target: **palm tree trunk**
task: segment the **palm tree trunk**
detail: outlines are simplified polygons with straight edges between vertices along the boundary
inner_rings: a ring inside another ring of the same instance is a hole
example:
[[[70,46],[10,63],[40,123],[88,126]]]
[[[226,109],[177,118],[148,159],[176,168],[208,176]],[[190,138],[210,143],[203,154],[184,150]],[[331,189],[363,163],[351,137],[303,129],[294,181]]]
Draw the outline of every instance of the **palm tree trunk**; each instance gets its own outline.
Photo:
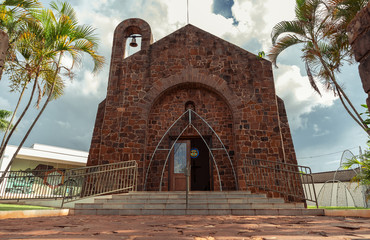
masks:
[[[335,76],[332,73],[323,59],[319,50],[319,48],[316,43],[315,41],[314,44],[316,48],[317,56],[318,56],[321,63],[325,69],[328,73],[331,80],[334,84],[336,89],[337,89],[338,93],[341,93],[344,98],[349,105],[351,109],[355,114],[356,116],[353,115],[349,109],[348,109],[340,95],[341,101],[341,102],[345,108],[348,113],[359,126],[366,131],[368,135],[370,135],[370,131],[367,129],[369,129],[367,125],[363,123],[364,121],[358,112],[353,105],[344,91],[341,87],[336,80]]]
[[[357,123],[364,129],[364,131],[368,132],[368,130],[364,127],[366,126],[362,126],[365,124],[361,124],[361,123],[350,111],[344,101],[342,95],[342,94],[337,88],[338,95],[341,102],[344,107],[349,114],[356,122]]]
[[[37,74],[34,81],[35,81],[33,87],[31,94],[31,95],[28,102],[26,106],[16,123],[13,127],[6,139],[3,145],[1,146],[0,151],[0,160],[3,155],[6,147],[15,130],[23,118],[26,112],[27,112],[30,105],[33,99],[33,97],[36,87],[38,78],[38,74]]]
[[[9,131],[11,127],[11,125],[17,112],[19,106],[22,99],[24,93],[26,89],[27,84],[25,84],[20,95],[16,106],[14,110],[11,118],[9,122],[9,124],[4,134],[0,147],[0,149],[2,149],[4,145],[5,140]]]
[[[359,126],[364,129],[367,134],[370,135],[370,132],[367,125],[363,123],[364,121],[349,99],[347,95],[337,82],[335,78],[332,74],[329,74],[330,77],[336,88],[337,88],[338,94],[341,93],[343,97],[342,99],[340,95],[339,94],[342,104],[345,108],[348,113]],[[354,116],[344,103],[344,98],[349,105],[351,109],[354,113],[357,116]],[[323,64],[325,69],[328,71],[328,69],[324,62]]]
[[[2,183],[10,168],[15,159],[23,145],[26,140],[31,132],[33,128],[44,111],[46,107],[50,101],[51,97],[53,94],[56,83],[56,77],[59,71],[59,65],[61,60],[62,54],[61,52],[57,65],[52,86],[50,90],[47,98],[42,108],[33,122],[29,128],[27,132],[23,138],[12,158],[8,164],[2,175],[0,179],[0,184]],[[35,83],[36,85],[36,80]]]

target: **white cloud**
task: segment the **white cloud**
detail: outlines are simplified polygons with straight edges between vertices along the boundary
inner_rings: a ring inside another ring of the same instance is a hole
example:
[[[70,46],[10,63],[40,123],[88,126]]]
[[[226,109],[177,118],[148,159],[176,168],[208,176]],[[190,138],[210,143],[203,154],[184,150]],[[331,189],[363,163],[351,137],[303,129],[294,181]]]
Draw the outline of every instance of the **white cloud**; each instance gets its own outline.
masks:
[[[284,100],[292,130],[297,129],[301,127],[305,127],[305,115],[313,111],[315,107],[328,107],[332,106],[336,97],[332,96],[334,95],[321,90],[323,96],[321,97],[313,90],[309,83],[308,77],[300,75],[300,69],[296,66],[292,66],[284,65],[280,64],[279,68],[274,70],[275,76],[275,83],[277,95]],[[323,84],[322,86],[319,82],[318,87],[323,90]]]
[[[61,121],[57,121],[57,124],[61,126],[63,128],[67,129],[71,127],[71,124],[69,122]]]
[[[97,4],[90,6],[90,4],[85,4],[80,7],[76,7],[76,11],[77,11],[80,24],[87,24],[92,26],[96,29],[96,33],[100,40],[99,51],[108,55],[111,50],[112,43],[113,41],[113,37],[114,31],[116,27],[122,20],[115,16],[107,16],[102,13],[98,11],[99,7],[93,7]],[[94,3],[98,3],[95,0]]]
[[[274,0],[257,1],[247,0],[234,0],[234,4],[232,8],[232,12],[234,17],[239,23],[237,29],[241,32],[234,37],[239,38],[242,36],[244,41],[253,38],[257,39],[261,43],[263,51],[267,51],[271,46],[271,40],[270,36],[273,26],[277,23],[284,20],[294,20],[294,11],[295,1],[287,0],[282,0],[278,1]]]
[[[84,70],[81,75],[82,75],[82,79],[80,79],[77,81],[67,82],[67,91],[71,92],[81,93],[86,96],[89,95],[94,95],[100,97],[102,96],[100,95],[105,95],[107,78],[103,77],[103,76],[107,76],[109,75],[105,72],[99,75],[95,75],[88,70]]]
[[[313,136],[315,137],[319,137],[324,136],[330,133],[328,130],[322,130],[317,124],[313,124],[313,128],[314,132]]]
[[[8,100],[1,97],[0,98],[0,109],[8,110],[8,112],[11,108],[11,106]]]
[[[233,20],[231,19],[227,19],[221,15],[216,14],[212,13],[212,8],[213,0],[203,0],[201,1],[190,1],[189,13],[190,19],[190,23],[215,35],[220,37],[224,34],[228,32],[235,32],[236,28],[232,26]]]

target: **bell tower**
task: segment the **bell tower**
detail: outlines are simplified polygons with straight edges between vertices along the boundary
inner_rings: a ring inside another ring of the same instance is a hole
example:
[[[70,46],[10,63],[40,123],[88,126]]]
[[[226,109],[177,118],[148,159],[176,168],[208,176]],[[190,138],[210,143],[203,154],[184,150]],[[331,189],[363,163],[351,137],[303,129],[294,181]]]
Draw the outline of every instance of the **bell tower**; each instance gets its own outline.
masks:
[[[114,34],[112,54],[112,58],[111,65],[119,64],[123,60],[127,41],[131,36],[136,35],[140,35],[142,39],[141,40],[141,50],[148,50],[150,45],[153,43],[153,37],[151,31],[150,25],[145,21],[141,19],[137,18],[132,18],[124,21],[119,24],[116,28]]]

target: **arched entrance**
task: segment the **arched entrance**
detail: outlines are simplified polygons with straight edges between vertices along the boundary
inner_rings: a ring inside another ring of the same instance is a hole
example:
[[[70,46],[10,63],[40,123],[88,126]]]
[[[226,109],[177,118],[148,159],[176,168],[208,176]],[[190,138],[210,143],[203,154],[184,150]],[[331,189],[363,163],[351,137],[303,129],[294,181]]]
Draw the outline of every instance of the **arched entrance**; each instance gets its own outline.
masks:
[[[173,191],[184,190],[190,185],[189,190],[213,190],[211,178],[213,170],[217,173],[218,190],[223,191],[220,169],[220,162],[217,156],[226,155],[234,178],[236,191],[238,189],[237,178],[234,166],[229,153],[220,137],[206,120],[193,110],[194,108],[190,107],[170,126],[161,138],[151,155],[149,163],[146,172],[144,183],[144,190],[147,190],[148,179],[152,168],[160,172],[159,191],[162,191],[163,182],[166,170],[167,168],[167,175],[168,189]],[[169,148],[162,148],[166,138],[170,140]],[[165,159],[162,165],[157,163],[156,157]],[[211,140],[217,142],[217,144],[211,144]],[[175,131],[179,134],[174,135]]]

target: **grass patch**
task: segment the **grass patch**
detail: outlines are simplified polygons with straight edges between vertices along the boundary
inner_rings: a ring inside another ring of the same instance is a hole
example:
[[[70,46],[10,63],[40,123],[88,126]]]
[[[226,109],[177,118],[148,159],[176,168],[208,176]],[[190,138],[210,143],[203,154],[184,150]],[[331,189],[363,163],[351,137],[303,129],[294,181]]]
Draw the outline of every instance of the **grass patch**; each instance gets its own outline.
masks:
[[[358,207],[346,207],[330,206],[319,206],[319,209],[337,210],[355,209],[370,209],[370,208]],[[307,206],[308,209],[316,209],[316,206]]]
[[[26,205],[8,204],[0,204],[0,211],[14,211],[31,210],[44,210],[53,209],[55,208],[47,207],[38,206]]]

